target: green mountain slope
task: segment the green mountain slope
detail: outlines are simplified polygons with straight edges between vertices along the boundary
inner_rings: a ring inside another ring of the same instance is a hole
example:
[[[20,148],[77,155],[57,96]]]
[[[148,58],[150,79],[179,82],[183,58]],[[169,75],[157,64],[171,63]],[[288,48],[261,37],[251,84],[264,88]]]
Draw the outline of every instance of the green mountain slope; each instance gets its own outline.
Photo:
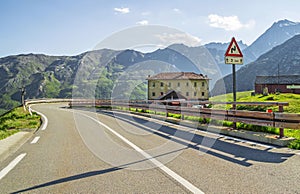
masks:
[[[26,98],[32,99],[37,98],[99,98],[103,99],[110,98],[125,99],[129,98],[134,99],[146,99],[147,93],[147,89],[146,78],[150,75],[167,71],[193,71],[198,73],[207,71],[210,78],[217,72],[213,67],[213,60],[206,60],[211,57],[205,48],[193,48],[182,45],[178,45],[173,48],[160,49],[152,53],[146,54],[132,50],[117,51],[105,49],[87,52],[76,56],[50,56],[35,54],[31,54],[5,57],[0,59],[0,82],[1,86],[0,91],[0,109],[4,110],[8,110],[20,104],[21,94],[21,88],[24,86],[26,90]]]

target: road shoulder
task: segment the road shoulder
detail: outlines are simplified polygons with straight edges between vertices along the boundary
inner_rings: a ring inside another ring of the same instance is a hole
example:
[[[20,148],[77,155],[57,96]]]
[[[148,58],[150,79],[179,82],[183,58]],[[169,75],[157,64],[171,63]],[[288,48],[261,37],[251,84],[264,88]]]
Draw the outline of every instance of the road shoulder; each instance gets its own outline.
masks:
[[[28,141],[28,139],[32,137],[33,132],[29,132],[21,131],[19,132],[14,134],[2,140],[0,140],[0,162],[4,161],[7,157],[18,150],[24,143]]]

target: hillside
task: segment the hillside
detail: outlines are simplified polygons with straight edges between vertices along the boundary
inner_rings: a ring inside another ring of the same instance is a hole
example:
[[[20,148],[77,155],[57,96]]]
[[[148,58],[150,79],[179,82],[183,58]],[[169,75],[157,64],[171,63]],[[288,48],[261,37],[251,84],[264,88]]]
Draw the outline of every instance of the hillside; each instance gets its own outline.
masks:
[[[270,94],[267,96],[259,95],[251,96],[251,92],[254,92],[252,91],[247,91],[243,92],[238,92],[237,95],[237,101],[240,102],[288,102],[289,106],[284,107],[284,111],[288,113],[300,113],[300,105],[299,101],[300,99],[300,95],[298,94],[292,94],[288,93],[284,94]],[[229,94],[225,94],[213,97],[209,99],[210,101],[223,102],[231,102],[233,99],[233,94],[231,93],[227,93]],[[264,109],[273,109],[274,112],[278,111],[278,107],[274,106],[269,106],[271,107],[264,107]]]
[[[97,56],[101,56],[101,53],[106,53],[110,52],[105,50],[103,51],[95,51],[90,53],[86,53],[76,56],[50,56],[37,54],[33,54],[10,56],[4,58],[0,58],[0,74],[1,78],[0,83],[2,87],[0,89],[0,108],[2,111],[8,110],[20,104],[21,93],[20,88],[24,86],[26,90],[26,98],[41,98],[64,97],[71,97],[72,93],[72,85],[74,81],[74,78],[83,59],[89,56],[90,62],[85,64],[86,69],[94,68],[89,66],[95,66],[95,61],[99,61]]]
[[[253,90],[256,76],[261,75],[272,75],[277,76],[279,71],[280,75],[300,75],[300,35],[296,35],[296,36],[290,39],[281,45],[277,46],[270,51],[266,53],[259,57],[256,61],[249,64],[243,66],[236,72],[237,80],[237,91],[244,91]],[[228,93],[232,92],[232,75],[229,75],[217,81],[212,91],[214,95],[222,94],[222,90],[225,84],[226,92]]]
[[[0,83],[2,87],[0,89],[0,108],[3,112],[12,108],[20,104],[22,85],[26,90],[26,98],[94,98],[119,98],[124,99],[128,98],[137,99],[145,99],[147,91],[146,79],[148,75],[152,75],[160,72],[171,71],[189,71],[206,74],[215,80],[219,78],[214,61],[208,51],[202,47],[189,47],[180,44],[178,45],[173,45],[168,48],[162,49],[147,54],[132,50],[117,51],[105,49],[87,52],[76,56],[51,56],[36,54],[32,54],[12,56],[5,57],[0,59],[0,72],[1,78]]]

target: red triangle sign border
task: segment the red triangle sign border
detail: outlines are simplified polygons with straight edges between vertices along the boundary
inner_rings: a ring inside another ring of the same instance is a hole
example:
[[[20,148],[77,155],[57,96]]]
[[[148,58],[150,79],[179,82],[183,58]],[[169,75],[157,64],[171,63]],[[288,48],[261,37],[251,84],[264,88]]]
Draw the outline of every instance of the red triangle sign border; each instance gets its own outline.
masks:
[[[229,45],[225,54],[226,58],[227,56],[230,57],[228,56],[235,57],[243,57],[243,55],[234,37],[233,37]],[[239,53],[240,54],[234,54],[230,53],[231,48],[233,44],[235,44]]]

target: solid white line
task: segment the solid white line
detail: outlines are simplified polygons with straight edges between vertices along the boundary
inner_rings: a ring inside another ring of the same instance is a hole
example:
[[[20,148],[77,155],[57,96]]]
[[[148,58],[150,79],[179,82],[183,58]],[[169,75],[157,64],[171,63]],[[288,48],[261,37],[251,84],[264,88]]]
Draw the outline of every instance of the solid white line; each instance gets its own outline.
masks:
[[[33,140],[32,140],[30,144],[33,144],[37,143],[40,138],[40,136],[35,137]]]
[[[94,121],[107,129],[112,133],[118,137],[123,141],[134,149],[155,165],[166,173],[193,193],[197,193],[202,194],[205,193],[199,189],[192,184],[188,181],[167,167],[147,153],[137,146],[121,135],[108,126],[92,117],[89,116],[82,113],[78,113]]]
[[[17,157],[10,163],[9,164],[9,165],[0,171],[0,180],[4,177],[18,164],[26,155],[26,153],[22,153],[24,154],[21,154]]]
[[[32,117],[32,110],[30,105],[28,109],[30,114]]]
[[[42,116],[44,122],[42,124],[41,130],[45,130],[46,129],[48,124],[48,120],[46,116],[43,114],[35,110],[31,109],[31,106],[29,106],[30,111],[36,112],[38,114]]]

